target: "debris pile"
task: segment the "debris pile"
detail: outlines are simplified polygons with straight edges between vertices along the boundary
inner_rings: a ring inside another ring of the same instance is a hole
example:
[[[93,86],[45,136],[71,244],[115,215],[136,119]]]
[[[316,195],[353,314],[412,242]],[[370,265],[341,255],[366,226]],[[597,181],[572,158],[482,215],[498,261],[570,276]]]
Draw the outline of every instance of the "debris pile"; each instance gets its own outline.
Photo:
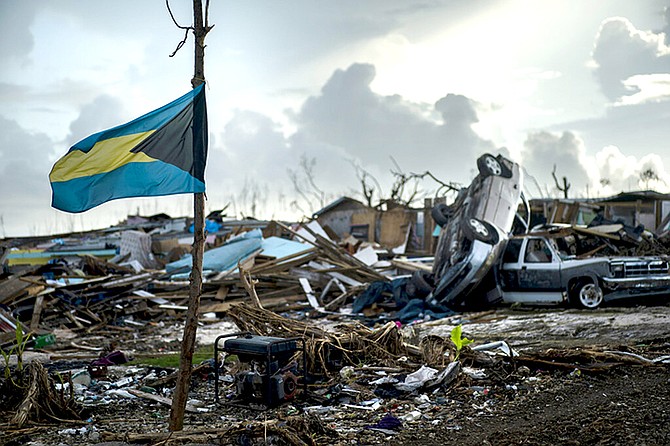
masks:
[[[242,445],[266,435],[278,439],[279,444],[319,444],[352,434],[340,426],[360,413],[372,414],[358,429],[393,436],[412,423],[444,424],[459,429],[453,407],[475,398],[479,412],[491,413],[491,405],[518,397],[519,389],[531,389],[551,372],[597,374],[625,365],[665,367],[668,348],[662,347],[649,358],[633,351],[591,349],[519,353],[504,341],[471,344],[461,331],[461,321],[451,308],[430,301],[433,257],[413,256],[350,236],[339,240],[315,221],[299,224],[245,220],[234,222],[208,218],[199,319],[201,329],[260,336],[271,363],[276,339],[300,339],[302,347],[289,364],[276,366],[271,379],[263,362],[209,352],[209,358],[194,368],[194,387],[200,398],[190,399],[187,411],[193,416],[214,416],[240,392],[279,392],[289,403],[273,409],[273,419],[265,420],[245,412],[229,418],[225,428],[206,427],[169,435],[156,431],[131,434],[85,429],[86,440],[150,442],[220,440],[234,435]],[[3,407],[16,412],[9,422],[20,428],[33,422],[83,422],[91,411],[128,403],[169,408],[176,376],[172,369],[126,363],[137,353],[153,356],[176,351],[181,323],[189,301],[190,247],[193,237],[188,220],[158,216],[95,232],[57,237],[3,240],[0,285],[0,347],[4,358]],[[553,238],[561,251],[574,258],[619,255],[669,255],[670,237],[600,219],[588,226],[555,224],[535,228],[531,233]],[[449,336],[431,334],[414,337],[412,327],[432,322],[454,326]],[[21,363],[24,351],[53,352],[45,366]],[[171,340],[149,343],[152,333],[171,333]],[[68,362],[59,370],[58,358]],[[308,389],[296,391],[298,381]]]
[[[43,240],[11,240],[13,244],[24,243],[17,249],[5,248],[4,257],[7,262],[0,286],[0,304],[13,308],[14,315],[32,329],[65,327],[90,333],[102,328],[136,326],[173,317],[187,308],[190,262],[188,233],[174,233],[171,238],[164,225],[146,233],[135,229],[112,232],[86,234],[78,238]],[[204,281],[200,313],[220,315],[233,306],[249,299],[240,271],[247,272],[253,279],[255,288],[267,309],[336,311],[352,299],[356,292],[374,280],[389,280],[387,276],[307,226],[297,231],[277,222],[266,223],[266,229],[273,227],[292,236],[288,238],[271,235],[264,237],[261,229],[241,223],[233,229],[208,235],[209,244],[204,259]],[[105,249],[91,249],[92,241],[103,238]],[[305,293],[309,291],[310,302],[305,302]]]
[[[546,235],[556,239],[560,244],[560,249],[567,254],[585,258],[595,256],[668,256],[670,252],[670,232],[659,236],[647,230],[642,226],[632,227],[622,222],[613,222],[602,219],[595,219],[588,226],[572,225],[552,225],[535,228],[533,233],[537,235]]]
[[[213,357],[193,369],[193,386],[186,410],[190,428],[167,434],[163,423],[170,404],[173,382],[169,368],[138,365],[110,365],[103,375],[93,377],[87,371],[85,362],[69,362],[67,370],[58,370],[52,365],[52,373],[65,377],[62,387],[72,393],[81,413],[93,413],[103,420],[106,413],[112,422],[102,425],[93,420],[82,426],[67,427],[49,435],[69,444],[89,444],[95,441],[121,441],[146,444],[183,444],[187,443],[252,444],[269,441],[275,444],[301,445],[338,444],[354,441],[377,444],[390,441],[408,431],[439,429],[458,432],[469,419],[480,423],[495,416],[505,404],[522,405],[557,383],[597,384],[597,378],[624,366],[650,369],[663,376],[670,359],[667,343],[651,343],[640,349],[610,350],[596,348],[543,350],[532,352],[518,352],[506,342],[469,343],[459,325],[452,329],[450,337],[423,336],[418,346],[410,345],[399,327],[383,327],[376,329],[377,335],[365,341],[388,345],[388,339],[396,339],[404,345],[404,355],[387,364],[379,360],[372,348],[369,356],[359,358],[355,364],[342,364],[324,376],[309,381],[308,390],[282,405],[263,411],[228,405],[227,401],[235,391],[235,360],[225,361],[221,378],[223,401],[219,405],[213,401]],[[235,308],[239,321],[246,320],[246,327],[264,327],[262,334],[281,332],[292,335],[307,327],[282,316],[270,316],[267,311],[241,305]],[[312,327],[300,335],[308,344],[311,340],[318,346],[348,338],[354,327],[342,323],[325,331]],[[119,418],[130,417],[137,426],[131,430],[116,429]],[[38,432],[40,424],[20,432]]]

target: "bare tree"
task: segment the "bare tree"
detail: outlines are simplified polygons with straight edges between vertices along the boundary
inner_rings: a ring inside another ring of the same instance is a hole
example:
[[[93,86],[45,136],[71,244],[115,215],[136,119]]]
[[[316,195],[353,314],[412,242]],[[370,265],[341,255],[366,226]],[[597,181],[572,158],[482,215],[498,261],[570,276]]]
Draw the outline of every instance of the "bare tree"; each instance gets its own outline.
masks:
[[[464,187],[460,183],[450,182],[446,183],[434,176],[430,171],[427,171],[419,175],[415,173],[411,174],[419,178],[423,179],[424,177],[428,177],[437,183],[438,183],[439,187],[435,192],[435,196],[441,196],[445,195],[449,193],[458,192]]]
[[[653,180],[656,181],[660,180],[660,178],[656,172],[652,167],[649,167],[644,170],[640,172],[640,178],[645,184],[645,190],[649,190],[649,182]]]
[[[600,196],[604,188],[611,185],[611,180],[608,178],[601,178],[599,182],[600,184],[600,189],[598,193],[598,196]]]
[[[568,191],[571,186],[572,185],[568,182],[567,177],[563,176],[562,178],[563,186],[560,185],[556,175],[556,164],[554,164],[552,172],[552,176],[554,180],[556,187],[559,191],[562,191],[565,199],[569,198],[568,197]]]
[[[388,195],[386,195],[377,179],[368,171],[361,166],[351,161],[351,163],[354,167],[361,187],[361,194],[364,198],[367,205],[374,208],[379,209],[386,205],[392,205],[409,206],[428,195],[429,191],[423,190],[422,186],[425,179],[428,178],[439,184],[437,188],[434,192],[434,196],[443,196],[451,192],[457,192],[462,188],[459,184],[451,182],[444,182],[440,180],[428,171],[419,174],[415,173],[405,173],[395,159],[391,157],[394,167],[390,173],[395,177]]]
[[[375,177],[361,166],[353,162],[351,162],[355,169],[361,188],[361,193],[364,198],[367,205],[374,208],[379,209],[385,205],[391,205],[410,206],[417,201],[426,196],[429,192],[422,189],[422,185],[425,179],[429,178],[438,184],[438,188],[433,192],[436,197],[445,195],[452,192],[458,192],[462,186],[456,183],[442,181],[428,171],[419,174],[415,173],[408,173],[404,172],[395,159],[391,157],[394,167],[391,172],[394,177],[394,181],[391,187],[389,194],[385,195],[381,186]]]
[[[372,207],[373,199],[374,194],[375,190],[373,186],[371,187],[368,182],[368,177],[370,176],[367,172],[363,171],[363,175],[359,177],[360,184],[361,182],[362,193],[365,199],[366,203],[369,207]]]
[[[309,158],[303,153],[300,158],[298,169],[287,169],[288,176],[292,183],[295,191],[305,203],[307,209],[300,205],[299,200],[294,200],[290,205],[295,209],[300,211],[305,215],[311,214],[311,212],[324,207],[327,201],[330,197],[317,185],[315,172],[316,162],[316,158]]]
[[[409,206],[416,200],[420,190],[420,183],[419,178],[412,174],[406,174],[400,167],[396,160],[391,156],[395,169],[390,170],[395,179],[391,187],[389,198],[386,201],[387,206],[396,204]]]
[[[244,182],[242,190],[239,195],[237,201],[239,205],[239,215],[243,218],[251,217],[256,218],[258,213],[266,207],[267,203],[267,199],[269,192],[267,184],[260,185],[255,181],[247,178]]]
[[[361,192],[365,200],[365,203],[370,207],[377,207],[383,194],[381,185],[380,184],[374,175],[352,160],[350,162],[354,168],[361,187]],[[376,204],[374,199],[375,194],[378,196]]]

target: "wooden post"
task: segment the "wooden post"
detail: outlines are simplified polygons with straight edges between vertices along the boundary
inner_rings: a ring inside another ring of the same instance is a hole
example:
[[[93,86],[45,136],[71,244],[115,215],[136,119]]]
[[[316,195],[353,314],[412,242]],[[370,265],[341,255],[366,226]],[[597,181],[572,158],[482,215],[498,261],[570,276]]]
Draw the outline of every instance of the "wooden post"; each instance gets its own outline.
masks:
[[[185,409],[188,396],[192,367],[192,361],[195,345],[202,284],[202,269],[205,237],[204,230],[204,193],[195,193],[194,198],[194,238],[192,254],[192,269],[190,275],[189,302],[185,323],[180,360],[180,366],[172,402],[169,424],[169,430],[174,431],[182,430]],[[194,70],[194,76],[191,82],[193,89],[204,83],[204,39],[209,30],[203,23],[203,17],[202,0],[193,0],[194,12],[195,55]]]

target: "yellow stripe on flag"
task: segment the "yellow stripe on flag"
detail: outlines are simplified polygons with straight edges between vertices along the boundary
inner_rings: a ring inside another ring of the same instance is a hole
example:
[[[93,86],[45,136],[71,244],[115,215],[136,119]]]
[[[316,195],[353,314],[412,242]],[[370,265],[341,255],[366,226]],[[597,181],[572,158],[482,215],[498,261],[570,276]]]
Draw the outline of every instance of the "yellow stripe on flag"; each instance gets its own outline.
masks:
[[[74,150],[56,162],[49,177],[51,182],[58,182],[105,173],[109,172],[129,163],[152,162],[157,160],[143,153],[132,153],[131,150],[152,134],[156,130],[113,138],[97,142],[88,152]]]

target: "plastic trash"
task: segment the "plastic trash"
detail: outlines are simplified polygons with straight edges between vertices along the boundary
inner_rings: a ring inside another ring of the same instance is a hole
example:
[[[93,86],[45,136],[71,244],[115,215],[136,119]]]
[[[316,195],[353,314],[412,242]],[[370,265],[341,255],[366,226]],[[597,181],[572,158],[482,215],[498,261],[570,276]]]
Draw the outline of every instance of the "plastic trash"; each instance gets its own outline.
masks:
[[[402,425],[402,421],[390,413],[387,413],[381,420],[376,423],[367,427],[370,429],[395,430],[401,429]]]
[[[430,367],[424,365],[418,370],[412,373],[407,375],[405,381],[401,383],[397,383],[395,386],[397,389],[407,391],[412,391],[417,389],[423,386],[427,382],[431,380],[438,374],[437,370]]]

